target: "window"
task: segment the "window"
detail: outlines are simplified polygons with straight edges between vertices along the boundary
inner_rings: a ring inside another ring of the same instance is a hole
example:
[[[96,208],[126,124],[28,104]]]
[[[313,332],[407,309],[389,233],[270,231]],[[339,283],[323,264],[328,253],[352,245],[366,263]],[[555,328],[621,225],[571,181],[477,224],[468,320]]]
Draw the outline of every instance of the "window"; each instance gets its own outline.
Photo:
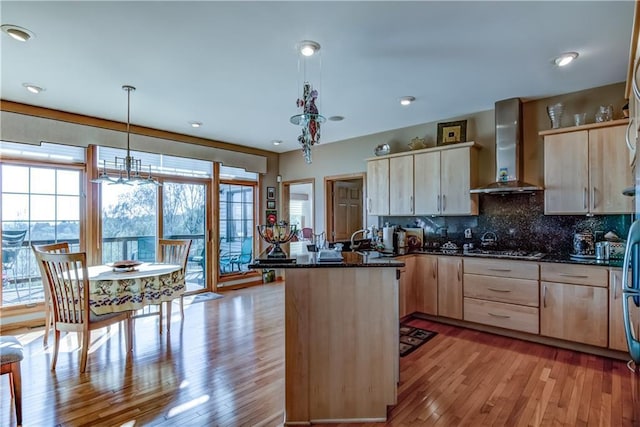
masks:
[[[72,249],[78,251],[81,234],[81,200],[80,196],[82,170],[52,166],[38,166],[3,163],[1,164],[2,182],[2,230],[3,234],[2,263],[2,306],[32,303],[44,300],[44,296],[41,276],[32,253],[31,244],[45,244],[63,241],[69,242]],[[23,240],[12,242],[12,237],[23,235]]]

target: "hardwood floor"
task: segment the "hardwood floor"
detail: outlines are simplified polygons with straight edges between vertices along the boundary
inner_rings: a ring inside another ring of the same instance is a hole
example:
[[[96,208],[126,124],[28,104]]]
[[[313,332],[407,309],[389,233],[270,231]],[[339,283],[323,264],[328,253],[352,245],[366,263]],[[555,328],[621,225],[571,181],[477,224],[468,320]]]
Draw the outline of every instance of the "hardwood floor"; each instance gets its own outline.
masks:
[[[25,346],[25,358],[22,364],[24,426],[279,426],[283,419],[284,377],[283,284],[273,284],[227,292],[224,298],[190,305],[185,299],[185,319],[182,323],[176,309],[171,332],[158,336],[155,316],[136,320],[134,351],[127,359],[124,352],[124,329],[113,326],[109,332],[103,329],[94,334],[85,375],[79,373],[77,340],[73,333],[64,338],[55,373],[48,370],[52,350],[42,346],[42,329],[13,332]],[[559,425],[640,426],[640,376],[629,371],[624,362],[564,350],[422,320],[413,320],[411,324],[438,332],[437,336],[401,361],[401,369],[398,404],[389,411],[388,426],[480,426]],[[0,378],[0,426],[16,425],[6,375]],[[379,427],[386,424],[360,424]]]

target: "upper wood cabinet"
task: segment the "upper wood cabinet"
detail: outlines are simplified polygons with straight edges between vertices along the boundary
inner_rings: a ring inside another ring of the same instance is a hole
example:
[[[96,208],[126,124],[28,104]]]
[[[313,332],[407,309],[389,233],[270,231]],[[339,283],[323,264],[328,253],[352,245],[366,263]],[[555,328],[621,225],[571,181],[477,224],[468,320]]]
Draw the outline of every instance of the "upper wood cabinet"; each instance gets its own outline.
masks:
[[[389,159],[389,187],[390,191],[389,196],[389,211],[390,215],[414,214],[414,165],[413,156],[403,156],[401,157],[394,157]]]
[[[390,155],[383,158],[369,159],[367,167],[367,181],[369,188],[368,213],[374,215],[478,215],[478,194],[470,194],[470,189],[476,186],[477,168],[477,149],[474,142],[466,142],[453,146],[437,147]]]
[[[389,158],[370,160],[367,163],[367,212],[371,215],[389,215]]]
[[[440,215],[444,216],[463,215],[478,215],[478,194],[470,194],[470,189],[476,185],[477,167],[477,152],[473,146],[469,146],[433,152],[414,154],[414,169],[415,183],[414,187],[415,201],[415,215]]]
[[[640,32],[640,5],[637,1],[635,4],[634,19],[631,37],[629,62],[628,65],[628,71],[625,92],[625,98],[629,100],[629,115],[630,119],[627,129],[626,140],[629,150],[629,164],[635,167],[635,155],[640,126],[640,78],[639,74],[640,62],[639,36]]]
[[[633,183],[632,172],[628,165],[628,151],[625,138],[627,120],[618,120],[579,127],[575,127],[573,131],[562,131],[554,130],[541,132],[544,138],[545,214],[618,214],[631,213],[633,208],[633,199],[622,194],[622,190]]]

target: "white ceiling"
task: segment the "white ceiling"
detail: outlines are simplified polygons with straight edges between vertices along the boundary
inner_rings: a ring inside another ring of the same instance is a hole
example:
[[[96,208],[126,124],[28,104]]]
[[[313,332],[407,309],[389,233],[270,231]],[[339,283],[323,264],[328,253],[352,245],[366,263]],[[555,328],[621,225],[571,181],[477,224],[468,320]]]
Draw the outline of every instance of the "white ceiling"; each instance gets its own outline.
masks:
[[[120,89],[124,83],[138,87],[131,97],[131,120],[134,124],[279,152],[297,150],[299,129],[288,121],[297,111],[295,103],[299,90],[298,56],[294,47],[300,40],[311,39],[321,43],[321,70],[319,102],[322,114],[344,116],[346,120],[322,125],[322,144],[491,109],[497,100],[518,96],[528,100],[624,81],[626,77],[634,5],[633,1],[431,2],[380,1],[376,2],[118,2],[36,2],[3,0],[0,4],[0,23],[23,26],[37,35],[26,44],[1,34],[1,99],[126,122],[126,93]],[[554,57],[564,51],[579,51],[579,60],[562,69],[551,64]],[[32,83],[47,89],[38,95],[27,92],[21,84]],[[400,96],[413,95],[418,100],[408,108],[399,106]],[[191,129],[188,121],[204,122],[200,129]],[[274,147],[272,139],[285,141]]]

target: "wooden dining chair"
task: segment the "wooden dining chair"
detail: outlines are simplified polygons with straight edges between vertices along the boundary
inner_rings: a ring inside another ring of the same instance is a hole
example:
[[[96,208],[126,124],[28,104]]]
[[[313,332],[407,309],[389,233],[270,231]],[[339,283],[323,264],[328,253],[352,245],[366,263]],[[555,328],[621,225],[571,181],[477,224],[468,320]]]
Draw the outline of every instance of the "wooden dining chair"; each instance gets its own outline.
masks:
[[[61,331],[81,333],[81,348],[80,371],[85,373],[91,331],[122,321],[127,321],[125,338],[128,353],[132,348],[132,320],[130,311],[111,313],[103,315],[96,315],[89,309],[89,284],[86,257],[86,253],[49,253],[39,252],[38,257],[46,274],[51,297],[54,317],[54,352],[51,363],[51,370],[55,370],[59,348]]]
[[[189,251],[193,240],[187,239],[182,240],[176,239],[159,239],[158,244],[158,261],[161,262],[171,264],[177,264],[182,266],[182,280],[184,281],[185,289],[186,291],[186,274]],[[167,330],[170,330],[172,301],[167,301]],[[184,318],[184,297],[183,293],[180,297],[180,307],[182,320]],[[162,304],[160,304],[160,319],[162,324]]]
[[[39,256],[40,253],[70,253],[70,247],[68,242],[60,242],[58,243],[39,245],[32,245],[32,249],[41,274],[44,297],[45,329],[43,339],[43,345],[47,346],[49,334],[53,321],[53,313],[52,302],[49,289],[50,288],[47,282],[47,275]]]

